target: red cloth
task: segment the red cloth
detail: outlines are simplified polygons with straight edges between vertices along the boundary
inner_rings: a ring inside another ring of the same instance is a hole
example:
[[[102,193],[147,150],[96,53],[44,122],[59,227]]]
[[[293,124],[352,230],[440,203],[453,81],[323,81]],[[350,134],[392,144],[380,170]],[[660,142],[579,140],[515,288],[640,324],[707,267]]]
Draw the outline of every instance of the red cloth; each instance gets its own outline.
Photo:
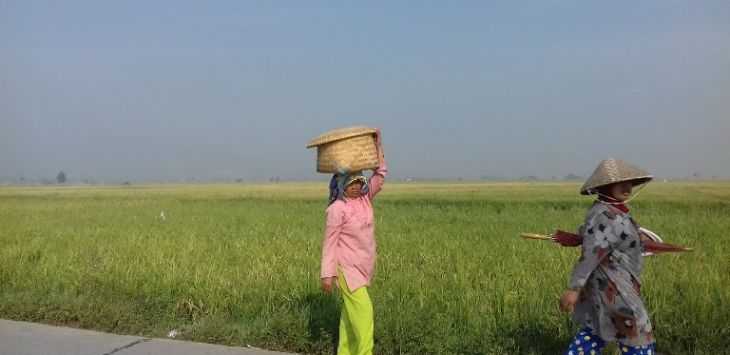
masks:
[[[676,246],[668,243],[662,243],[654,241],[648,238],[643,238],[644,245],[643,250],[645,252],[659,253],[664,252],[675,252],[690,251],[685,248]],[[582,238],[580,235],[559,230],[558,229],[553,235],[555,242],[568,247],[576,247],[582,245]],[[625,213],[629,213],[629,208],[623,203],[618,203],[606,201],[603,199],[600,200],[613,206]]]
[[[629,213],[629,208],[623,203],[619,203],[612,201],[607,200],[607,198],[599,197],[599,200],[612,206],[615,207],[625,213]]]
[[[625,213],[629,213],[629,208],[623,203],[620,203],[616,204],[612,204],[612,205],[620,210]]]
[[[574,247],[578,246],[582,244],[582,238],[580,235],[562,231],[557,229],[554,235],[556,242],[564,246]]]
[[[646,252],[658,253],[665,252],[679,252],[690,251],[685,248],[676,246],[668,243],[660,243],[647,238],[643,239],[644,246],[643,251]],[[582,245],[582,238],[580,235],[559,230],[556,230],[554,236],[556,242],[564,246],[571,247],[576,247]]]

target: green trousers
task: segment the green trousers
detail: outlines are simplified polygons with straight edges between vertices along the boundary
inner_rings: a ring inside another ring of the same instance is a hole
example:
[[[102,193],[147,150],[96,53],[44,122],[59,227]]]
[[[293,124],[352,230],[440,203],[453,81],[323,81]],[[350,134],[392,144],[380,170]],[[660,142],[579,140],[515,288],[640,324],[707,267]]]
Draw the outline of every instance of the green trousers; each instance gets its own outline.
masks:
[[[340,268],[338,278],[343,304],[340,321],[339,334],[338,355],[372,355],[374,340],[374,328],[373,307],[366,287],[359,288],[353,292],[349,291],[343,274]]]

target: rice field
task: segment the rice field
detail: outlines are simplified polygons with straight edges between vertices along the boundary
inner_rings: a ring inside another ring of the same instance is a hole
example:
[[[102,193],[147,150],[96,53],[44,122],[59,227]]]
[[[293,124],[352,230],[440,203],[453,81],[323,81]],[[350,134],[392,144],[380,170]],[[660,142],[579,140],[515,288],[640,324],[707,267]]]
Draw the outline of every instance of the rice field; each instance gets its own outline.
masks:
[[[311,354],[334,354],[340,306],[337,293],[325,294],[319,290],[319,265],[327,190],[327,183],[178,185],[67,187],[0,187],[0,317],[163,338],[173,329],[181,333],[177,338],[221,344],[250,346]],[[559,354],[578,328],[557,307],[557,299],[566,286],[578,250],[546,242],[521,240],[520,232],[546,233],[556,228],[574,231],[582,221],[592,199],[577,194],[580,182],[471,183],[388,183],[374,203],[377,223],[378,261],[370,292],[375,308],[376,327],[375,354]],[[730,182],[673,182],[649,184],[630,206],[639,223],[676,244],[696,247],[694,253],[664,255],[646,259],[643,288],[661,354],[730,354],[730,197]]]

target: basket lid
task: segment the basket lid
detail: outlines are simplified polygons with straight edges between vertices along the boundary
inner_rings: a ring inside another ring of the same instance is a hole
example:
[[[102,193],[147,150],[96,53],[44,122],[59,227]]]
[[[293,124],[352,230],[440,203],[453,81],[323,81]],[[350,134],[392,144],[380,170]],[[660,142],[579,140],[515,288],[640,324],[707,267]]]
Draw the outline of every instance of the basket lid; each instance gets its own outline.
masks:
[[[312,148],[324,144],[343,139],[362,135],[373,134],[377,131],[375,128],[364,126],[356,126],[354,127],[349,127],[335,130],[324,133],[318,136],[307,145],[307,148]]]

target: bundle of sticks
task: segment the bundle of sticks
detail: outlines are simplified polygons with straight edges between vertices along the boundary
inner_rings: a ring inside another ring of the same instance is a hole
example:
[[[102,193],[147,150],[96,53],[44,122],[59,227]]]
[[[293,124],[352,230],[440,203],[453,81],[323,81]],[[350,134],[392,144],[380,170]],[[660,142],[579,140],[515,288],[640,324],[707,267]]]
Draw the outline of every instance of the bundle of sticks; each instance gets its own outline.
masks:
[[[643,256],[650,256],[656,253],[677,252],[686,252],[693,251],[693,248],[676,246],[665,242],[655,233],[645,228],[641,227],[638,229],[643,238],[643,242],[644,246],[643,251]],[[528,239],[534,239],[551,241],[567,247],[576,247],[582,245],[582,238],[580,235],[559,230],[556,230],[554,234],[549,235],[530,233],[522,233],[522,237]]]

